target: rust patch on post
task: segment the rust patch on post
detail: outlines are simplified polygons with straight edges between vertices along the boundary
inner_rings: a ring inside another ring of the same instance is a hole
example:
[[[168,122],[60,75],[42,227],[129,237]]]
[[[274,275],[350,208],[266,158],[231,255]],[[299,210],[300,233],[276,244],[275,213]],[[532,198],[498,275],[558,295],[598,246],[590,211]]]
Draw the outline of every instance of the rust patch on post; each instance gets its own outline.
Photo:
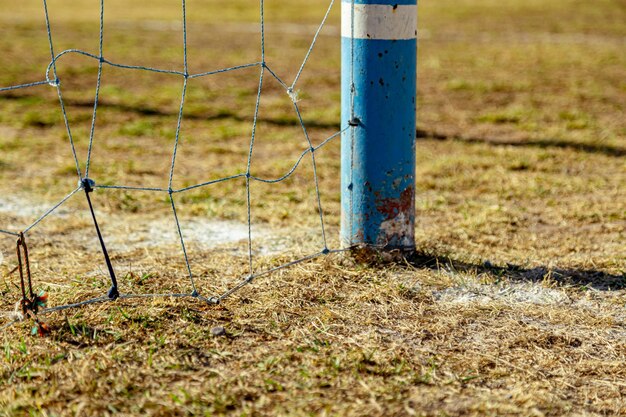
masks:
[[[406,213],[413,210],[414,202],[414,197],[415,193],[412,185],[403,190],[399,199],[387,198],[377,200],[377,210],[387,216],[386,220],[390,220],[402,213]]]
[[[385,215],[385,219],[380,226],[380,231],[377,244],[390,247],[409,248],[414,248],[414,227],[415,193],[414,186],[409,186],[401,193],[399,198],[386,198],[377,200],[377,210],[381,213]]]

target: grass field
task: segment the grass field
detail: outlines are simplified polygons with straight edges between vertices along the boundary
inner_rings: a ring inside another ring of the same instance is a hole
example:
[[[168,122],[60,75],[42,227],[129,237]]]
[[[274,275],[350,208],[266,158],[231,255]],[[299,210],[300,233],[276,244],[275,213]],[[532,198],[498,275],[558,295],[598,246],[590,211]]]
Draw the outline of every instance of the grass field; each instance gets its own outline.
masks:
[[[1,331],[0,415],[20,415],[455,416],[593,416],[626,415],[626,3],[622,0],[503,0],[439,0],[420,4],[417,157],[417,252],[402,259],[330,255],[260,278],[217,306],[181,299],[125,300],[56,313],[43,318],[52,330],[45,338],[30,336],[31,322],[23,321]],[[120,69],[104,65],[90,176],[100,185],[167,187],[183,79],[179,76]],[[76,171],[55,88],[47,85],[0,93],[0,230],[20,231],[76,187]],[[245,171],[260,69],[250,68],[189,81],[173,186],[181,188]],[[123,290],[141,293],[190,291],[167,194],[99,189],[92,196]],[[247,272],[247,197],[243,178],[175,195],[197,287],[211,296],[234,286]],[[80,192],[28,234],[35,287],[48,291],[52,306],[103,295],[109,283],[84,197]],[[253,183],[251,191],[255,270],[265,270],[322,249],[311,159],[306,157],[293,176],[279,184]],[[112,62],[182,71],[183,58],[180,3],[167,0],[137,1],[105,0],[104,56]],[[257,1],[187,1],[189,72],[196,73],[260,61]],[[340,130],[339,9],[336,5],[296,88],[302,115],[314,146]],[[0,87],[44,80],[50,57],[41,1],[0,2]],[[277,81],[265,78],[251,174],[265,178],[281,177],[308,147],[289,96]],[[267,63],[283,81],[291,84],[329,3],[323,1],[265,0]],[[98,68],[98,61],[70,53],[57,60],[58,72],[81,167],[85,166]],[[48,0],[55,53],[72,48],[98,53],[99,2],[80,0]],[[332,247],[339,246],[339,140],[333,140],[316,153],[327,236]],[[0,234],[0,327],[19,299],[14,237]]]

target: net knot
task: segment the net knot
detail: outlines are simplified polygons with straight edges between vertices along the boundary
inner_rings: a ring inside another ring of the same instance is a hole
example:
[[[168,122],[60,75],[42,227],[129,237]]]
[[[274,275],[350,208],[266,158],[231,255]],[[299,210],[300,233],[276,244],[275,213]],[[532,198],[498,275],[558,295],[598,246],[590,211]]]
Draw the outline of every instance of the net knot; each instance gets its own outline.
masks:
[[[287,89],[287,93],[291,100],[295,103],[296,103],[301,100],[300,99],[299,96],[299,92],[294,90],[291,86]]]
[[[79,185],[84,189],[87,193],[92,192],[96,184],[95,181],[89,178],[86,177],[81,180]]]

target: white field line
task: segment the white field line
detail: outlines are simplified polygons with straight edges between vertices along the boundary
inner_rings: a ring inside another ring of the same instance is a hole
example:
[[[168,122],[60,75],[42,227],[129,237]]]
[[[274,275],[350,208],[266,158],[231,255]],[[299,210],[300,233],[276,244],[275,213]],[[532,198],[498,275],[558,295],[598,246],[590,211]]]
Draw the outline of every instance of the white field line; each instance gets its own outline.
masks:
[[[572,302],[564,291],[557,289],[546,288],[538,283],[508,283],[505,285],[487,285],[476,283],[466,283],[466,284],[449,288],[439,291],[433,292],[433,297],[440,302],[467,304],[468,303],[484,304],[499,303],[515,304],[524,303],[540,305],[551,305],[568,304]]]
[[[96,209],[99,222],[107,244],[112,250],[125,252],[140,248],[179,246],[179,239],[174,220],[173,214],[169,213],[156,217],[147,218],[137,214],[112,214]],[[181,216],[180,221],[185,242],[188,246],[200,249],[210,249],[223,248],[246,241],[248,237],[248,225],[243,223],[206,218]],[[71,228],[70,236],[61,232],[48,232],[52,234],[62,234],[59,239],[78,242],[79,246],[97,250],[99,244],[92,233],[91,217],[87,210],[80,210],[63,205],[32,232],[42,229],[47,232],[46,225],[53,222],[58,227],[59,220],[73,217],[80,220],[85,226]],[[13,196],[0,196],[0,213],[16,219],[17,227],[25,227],[55,204],[51,202],[32,201],[26,198]],[[288,238],[267,227],[253,224],[253,244],[256,255],[269,255],[282,253],[291,246]],[[2,224],[0,228],[17,232],[14,224]]]
[[[600,35],[581,33],[562,33],[540,32],[505,32],[497,33],[489,32],[469,33],[458,31],[444,31],[432,33],[428,31],[428,39],[441,42],[458,42],[487,43],[500,44],[504,43],[525,44],[570,44],[593,45],[626,45],[626,37],[620,36]]]
[[[260,27],[259,23],[249,22],[236,22],[232,23],[226,23],[217,25],[188,23],[188,31],[199,30],[205,32],[209,31],[216,34],[226,32],[231,33],[254,34],[260,34]],[[150,31],[168,31],[177,32],[181,30],[181,23],[177,20],[166,21],[160,20],[150,20],[146,21],[117,21],[110,24],[122,28],[138,28]],[[276,23],[267,22],[265,25],[266,32],[293,35],[308,35],[313,36],[319,28],[318,24],[277,23]],[[339,36],[342,29],[338,26],[326,24],[320,34],[324,36]]]
[[[33,217],[33,220],[44,213],[54,205],[54,203],[47,204],[28,202],[27,204],[22,200],[14,196],[0,196],[0,213],[4,213],[16,217]],[[61,207],[54,213],[58,216],[67,216],[67,211],[65,208]]]
[[[537,32],[486,32],[470,33],[457,30],[442,30],[423,28],[418,30],[418,39],[442,42],[500,43],[514,43],[518,44],[533,43],[558,44],[626,45],[626,36],[593,34],[575,32],[567,33]],[[260,34],[259,22],[237,22],[217,24],[206,24],[189,22],[188,30],[215,33],[223,32],[249,34]],[[107,26],[125,29],[138,28],[150,31],[168,31],[177,32],[181,31],[181,20],[146,20],[140,21],[124,20],[107,21]],[[268,33],[295,35],[313,36],[319,28],[318,24],[305,24],[282,22],[266,22],[265,28]],[[32,19],[0,16],[0,25],[15,25],[32,23]],[[324,36],[339,37],[341,33],[341,25],[326,24],[320,35]]]
[[[442,42],[512,43],[525,44],[535,43],[554,44],[601,44],[626,45],[626,37],[622,36],[601,35],[582,33],[520,32],[487,32],[469,33],[461,31],[433,30],[421,27],[418,31],[418,39]],[[205,31],[209,30],[213,33],[223,32],[249,34],[260,34],[259,24],[252,22],[238,22],[215,25],[188,24],[189,31],[195,29]],[[278,23],[267,22],[265,27],[267,32],[289,35],[313,36],[319,27],[314,24]],[[117,21],[110,24],[122,27],[138,27],[145,30],[160,31],[180,31],[180,21],[174,21],[148,20],[150,21]],[[341,35],[341,26],[327,24],[319,35],[337,37]]]

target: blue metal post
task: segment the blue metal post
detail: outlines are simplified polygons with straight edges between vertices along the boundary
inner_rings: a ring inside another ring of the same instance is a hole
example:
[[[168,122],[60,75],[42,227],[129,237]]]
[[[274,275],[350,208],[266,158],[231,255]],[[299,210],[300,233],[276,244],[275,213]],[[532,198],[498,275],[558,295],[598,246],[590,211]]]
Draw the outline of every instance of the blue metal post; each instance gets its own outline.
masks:
[[[346,128],[341,141],[342,151],[342,214],[341,237],[343,246],[362,245],[392,249],[411,249],[415,247],[414,234],[415,208],[416,67],[417,43],[417,0],[342,0],[342,128]]]

